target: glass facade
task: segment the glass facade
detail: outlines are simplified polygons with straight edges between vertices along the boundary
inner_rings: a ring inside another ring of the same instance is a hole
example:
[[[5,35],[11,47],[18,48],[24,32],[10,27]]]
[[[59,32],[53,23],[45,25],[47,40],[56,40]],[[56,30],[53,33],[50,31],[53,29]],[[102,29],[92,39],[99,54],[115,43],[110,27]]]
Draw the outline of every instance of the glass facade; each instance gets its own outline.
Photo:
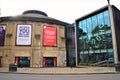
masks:
[[[104,61],[113,61],[114,59],[113,50],[112,41],[111,28],[109,15],[109,11],[107,10],[104,11],[87,18],[80,20],[77,24],[79,28],[80,31],[81,29],[81,32],[79,32],[78,41],[79,52],[78,61],[81,64],[87,64],[96,63]]]

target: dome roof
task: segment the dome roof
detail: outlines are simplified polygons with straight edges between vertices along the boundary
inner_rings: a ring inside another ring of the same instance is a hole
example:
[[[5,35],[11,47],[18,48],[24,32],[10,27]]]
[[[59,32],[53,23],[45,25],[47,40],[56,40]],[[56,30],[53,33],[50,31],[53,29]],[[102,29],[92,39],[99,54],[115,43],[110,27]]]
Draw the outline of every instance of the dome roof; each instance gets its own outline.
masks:
[[[3,21],[27,21],[40,22],[48,23],[55,24],[64,25],[65,26],[70,24],[53,18],[47,16],[47,14],[41,11],[35,10],[29,10],[24,12],[23,13],[23,14],[15,16],[14,16],[0,17],[0,20]]]
[[[23,15],[32,15],[45,16],[49,16],[44,12],[36,10],[29,10],[24,12],[23,11]]]

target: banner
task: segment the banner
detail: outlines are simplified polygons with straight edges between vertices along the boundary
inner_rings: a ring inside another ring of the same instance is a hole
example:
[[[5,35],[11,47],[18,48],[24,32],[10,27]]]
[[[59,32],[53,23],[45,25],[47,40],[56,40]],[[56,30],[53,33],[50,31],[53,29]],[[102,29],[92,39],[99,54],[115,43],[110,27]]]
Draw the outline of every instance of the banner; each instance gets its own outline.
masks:
[[[5,26],[4,25],[0,25],[0,46],[4,46],[5,36]]]
[[[18,25],[17,28],[17,38],[16,45],[31,45],[31,25]]]
[[[72,47],[75,48],[75,32],[72,32]]]
[[[46,46],[57,46],[56,36],[57,32],[56,28],[51,26],[45,26],[44,29],[44,38],[43,45]]]

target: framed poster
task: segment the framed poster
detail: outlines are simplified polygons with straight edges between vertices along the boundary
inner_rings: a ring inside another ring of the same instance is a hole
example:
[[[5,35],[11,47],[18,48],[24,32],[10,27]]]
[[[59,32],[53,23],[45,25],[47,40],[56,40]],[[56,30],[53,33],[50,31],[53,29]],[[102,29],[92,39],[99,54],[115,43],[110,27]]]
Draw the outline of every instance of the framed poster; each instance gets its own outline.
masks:
[[[56,42],[57,37],[56,34],[57,36],[57,31],[56,27],[48,26],[44,26],[44,30],[42,31],[44,31],[43,36],[44,37],[43,40],[43,46],[57,46],[57,40]]]
[[[0,25],[0,46],[4,46],[5,36],[5,30],[6,26],[4,25]]]
[[[16,45],[23,45],[28,46],[26,45],[31,45],[31,25],[17,25],[17,36],[15,37],[17,37],[16,41]]]

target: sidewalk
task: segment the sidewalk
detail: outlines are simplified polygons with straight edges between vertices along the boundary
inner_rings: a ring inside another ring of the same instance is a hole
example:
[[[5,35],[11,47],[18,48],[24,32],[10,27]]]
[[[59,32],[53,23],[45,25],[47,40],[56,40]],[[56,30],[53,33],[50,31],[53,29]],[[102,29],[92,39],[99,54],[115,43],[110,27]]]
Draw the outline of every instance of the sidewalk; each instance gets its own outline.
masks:
[[[9,68],[0,68],[0,73],[12,73],[27,74],[102,74],[105,73],[103,74],[108,73],[119,73],[117,72],[116,72],[114,67],[92,67],[78,68],[73,68],[67,67],[63,68],[59,68],[55,67],[57,68],[17,68],[17,70],[18,71],[14,72],[9,71]]]

